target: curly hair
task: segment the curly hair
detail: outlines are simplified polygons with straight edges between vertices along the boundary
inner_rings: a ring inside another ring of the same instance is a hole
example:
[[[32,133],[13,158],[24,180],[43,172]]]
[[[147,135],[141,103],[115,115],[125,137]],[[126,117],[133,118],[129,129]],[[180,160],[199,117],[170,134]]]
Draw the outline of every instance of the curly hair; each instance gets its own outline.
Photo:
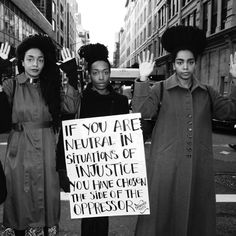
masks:
[[[51,113],[53,121],[53,125],[54,131],[58,130],[60,123],[60,72],[58,67],[56,64],[56,52],[55,47],[50,37],[43,35],[31,35],[23,40],[21,44],[20,43],[16,50],[17,64],[19,73],[24,72],[24,68],[22,65],[22,61],[24,60],[25,54],[29,49],[36,48],[40,50],[43,54],[45,63],[42,71],[39,77],[40,81],[40,86],[42,94],[46,104],[48,105],[49,111]]]
[[[172,54],[172,58],[174,61],[179,50],[189,50],[194,54],[195,60],[204,50],[207,44],[205,32],[197,27],[191,26],[177,25],[179,26],[174,26],[167,29],[164,33],[161,39],[161,42],[164,49]]]

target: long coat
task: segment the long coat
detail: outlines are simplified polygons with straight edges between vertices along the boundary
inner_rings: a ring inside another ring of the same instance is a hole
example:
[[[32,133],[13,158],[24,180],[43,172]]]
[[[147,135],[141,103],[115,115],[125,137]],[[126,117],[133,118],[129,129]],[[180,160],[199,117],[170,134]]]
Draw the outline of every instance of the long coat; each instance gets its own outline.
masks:
[[[232,99],[226,98],[221,96],[210,87],[202,84],[193,77],[193,85],[190,90],[182,87],[178,82],[175,74],[164,82],[164,87],[163,100],[158,119],[153,130],[150,154],[147,165],[150,205],[150,216],[139,216],[136,228],[136,236],[204,236],[216,236],[216,222],[215,199],[212,142],[212,131],[211,120],[212,116],[222,119],[229,118],[236,118],[236,89],[234,88]],[[143,118],[151,118],[156,114],[159,101],[160,91],[160,85],[159,83],[150,90],[147,82],[136,82],[135,87],[133,101],[133,112],[141,112]]]
[[[60,193],[58,173],[56,171],[56,157],[55,153],[56,145],[56,136],[52,128],[48,125],[52,118],[47,106],[43,100],[39,84],[30,84],[24,73],[16,76],[16,84],[14,96],[13,95],[13,80],[9,79],[3,85],[3,90],[8,96],[10,101],[13,97],[12,119],[13,123],[22,124],[16,129],[11,131],[9,135],[5,163],[5,170],[7,182],[7,189],[8,193],[7,198],[4,204],[4,217],[3,222],[4,226],[20,230],[26,229],[29,227],[42,227],[46,226],[51,227],[59,223],[60,211]],[[67,95],[62,94],[62,107],[69,112],[75,112],[77,108],[76,91],[71,88]]]

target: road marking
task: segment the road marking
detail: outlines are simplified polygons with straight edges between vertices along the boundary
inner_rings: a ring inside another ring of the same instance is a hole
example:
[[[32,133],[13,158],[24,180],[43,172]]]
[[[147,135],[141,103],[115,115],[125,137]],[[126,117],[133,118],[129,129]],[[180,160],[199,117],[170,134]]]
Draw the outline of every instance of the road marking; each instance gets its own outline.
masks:
[[[7,145],[7,142],[0,142],[0,145],[4,146]]]
[[[218,153],[225,155],[229,155],[231,152],[226,151],[222,151]]]
[[[228,144],[213,144],[213,147],[229,147]]]
[[[216,202],[236,202],[236,194],[216,194]]]

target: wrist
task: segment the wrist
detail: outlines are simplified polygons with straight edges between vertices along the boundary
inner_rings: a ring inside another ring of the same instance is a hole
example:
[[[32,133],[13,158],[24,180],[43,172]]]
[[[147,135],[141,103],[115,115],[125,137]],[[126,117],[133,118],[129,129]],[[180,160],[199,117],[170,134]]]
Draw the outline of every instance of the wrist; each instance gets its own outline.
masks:
[[[140,76],[140,81],[146,81],[148,78],[148,76]]]

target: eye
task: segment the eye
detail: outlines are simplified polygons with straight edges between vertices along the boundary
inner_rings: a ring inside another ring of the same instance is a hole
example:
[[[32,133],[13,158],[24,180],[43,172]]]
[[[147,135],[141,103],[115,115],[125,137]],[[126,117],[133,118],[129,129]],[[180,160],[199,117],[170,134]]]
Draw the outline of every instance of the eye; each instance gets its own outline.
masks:
[[[93,75],[95,76],[99,73],[97,71],[93,71],[92,74]]]
[[[40,63],[44,63],[44,59],[39,59],[38,62]]]
[[[183,63],[183,61],[176,61],[177,66],[178,65],[182,65]]]
[[[105,75],[109,75],[109,71],[105,71],[104,73]]]
[[[190,61],[189,64],[192,65],[196,62],[194,61]]]

